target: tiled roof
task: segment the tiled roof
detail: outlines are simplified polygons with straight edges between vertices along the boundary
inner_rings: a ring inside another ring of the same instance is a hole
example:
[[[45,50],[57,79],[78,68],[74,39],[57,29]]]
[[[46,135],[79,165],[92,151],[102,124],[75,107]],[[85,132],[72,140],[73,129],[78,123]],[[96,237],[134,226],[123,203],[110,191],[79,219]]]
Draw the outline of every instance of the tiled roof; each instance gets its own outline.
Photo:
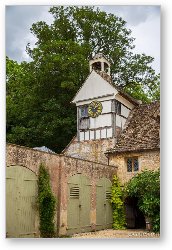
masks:
[[[41,146],[43,147],[34,147],[33,149],[45,152],[50,153],[55,153],[55,152],[45,146]]]
[[[142,104],[138,106],[137,106],[131,111],[129,116],[125,125],[125,127],[118,139],[116,144],[114,148],[108,150],[106,153],[122,152],[139,151],[154,149],[159,149],[160,147],[160,135],[159,137],[160,129],[160,103],[157,101],[150,104]]]

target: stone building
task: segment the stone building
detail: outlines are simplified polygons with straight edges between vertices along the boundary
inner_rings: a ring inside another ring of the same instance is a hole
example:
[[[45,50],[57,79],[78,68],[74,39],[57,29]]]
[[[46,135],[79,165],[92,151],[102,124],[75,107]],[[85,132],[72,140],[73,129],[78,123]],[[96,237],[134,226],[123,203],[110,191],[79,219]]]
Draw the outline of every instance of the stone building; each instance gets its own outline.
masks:
[[[122,184],[129,181],[134,175],[146,169],[151,170],[158,169],[160,166],[160,104],[158,101],[150,104],[142,104],[136,107],[131,111],[127,121],[124,129],[120,135],[116,144],[114,147],[106,151],[107,156],[110,164],[118,166],[118,176]]]
[[[122,186],[138,173],[145,169],[154,170],[160,168],[160,103],[156,102],[149,104],[143,104],[139,101],[134,99],[122,91],[112,83],[110,76],[110,64],[102,54],[98,54],[90,62],[90,74],[76,95],[72,102],[76,104],[77,108],[77,134],[63,152],[64,154],[83,159],[87,159],[116,166],[118,167],[117,174]],[[127,225],[132,228],[145,227],[145,219],[143,215],[139,210],[137,206],[137,200],[128,199],[125,203],[126,207]],[[90,109],[94,112],[89,114]],[[135,214],[138,215],[137,219]]]
[[[76,104],[77,108],[77,134],[63,151],[64,155],[66,155],[82,159],[86,159],[102,163],[118,166],[118,176],[122,184],[126,182],[135,174],[145,169],[157,169],[160,165],[160,104],[158,101],[150,104],[143,104],[139,101],[134,99],[130,96],[122,91],[112,83],[110,75],[110,64],[102,54],[98,54],[89,62],[90,68],[90,74],[77,93],[72,102]]]
[[[159,124],[160,118],[158,101],[149,105],[144,104],[123,92],[113,84],[110,75],[110,64],[106,57],[101,54],[97,54],[89,63],[90,73],[72,101],[77,106],[77,134],[61,154],[57,154],[49,152],[44,152],[16,145],[8,144],[6,157],[7,161],[6,180],[7,208],[6,214],[7,218],[7,237],[39,237],[38,214],[36,206],[38,170],[41,163],[45,164],[49,171],[52,189],[55,196],[58,201],[56,209],[56,214],[55,219],[57,236],[108,228],[112,228],[112,208],[109,201],[113,176],[117,175],[123,184],[138,172],[144,169],[155,169],[159,167]],[[131,227],[135,227],[134,223]]]
[[[61,152],[66,155],[82,159],[86,159],[102,163],[108,164],[108,159],[105,154],[106,150],[115,146],[118,136],[124,127],[129,114],[132,109],[140,104],[140,101],[136,100],[127,94],[123,92],[113,84],[110,75],[110,64],[103,54],[98,54],[89,62],[90,68],[90,74],[77,93],[72,101],[77,107],[77,134],[65,149]]]
[[[160,166],[160,102],[155,102],[150,104],[142,104],[136,107],[131,111],[124,128],[119,137],[115,146],[106,152],[110,164],[115,164],[118,168],[117,174],[122,186],[138,173],[144,170],[157,170]],[[145,218],[143,214],[139,209],[137,203],[137,199],[129,197],[125,201],[126,217],[127,227],[130,228],[141,228],[146,226],[145,222]]]

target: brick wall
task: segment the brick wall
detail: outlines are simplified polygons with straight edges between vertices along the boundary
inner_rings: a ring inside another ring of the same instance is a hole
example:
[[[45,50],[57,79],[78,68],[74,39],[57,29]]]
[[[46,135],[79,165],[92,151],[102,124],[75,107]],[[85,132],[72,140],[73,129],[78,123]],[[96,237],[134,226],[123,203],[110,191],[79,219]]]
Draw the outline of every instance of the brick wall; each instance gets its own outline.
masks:
[[[146,169],[151,170],[158,169],[160,166],[160,154],[159,150],[155,151],[151,151],[135,153],[134,152],[130,153],[121,153],[116,155],[114,154],[110,154],[109,157],[109,163],[118,167],[117,175],[119,178],[122,185],[131,179],[134,175],[138,173],[138,172],[127,172],[127,168],[126,159],[132,157],[138,157],[139,165],[139,173],[140,172]]]

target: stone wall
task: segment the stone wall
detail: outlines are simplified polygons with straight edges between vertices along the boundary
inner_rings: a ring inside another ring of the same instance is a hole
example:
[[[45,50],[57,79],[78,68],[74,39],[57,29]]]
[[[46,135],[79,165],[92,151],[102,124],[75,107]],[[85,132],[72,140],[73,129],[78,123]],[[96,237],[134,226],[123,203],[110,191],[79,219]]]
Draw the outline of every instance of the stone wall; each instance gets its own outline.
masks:
[[[60,166],[61,156],[56,154],[48,153],[32,149],[27,147],[11,144],[7,144],[6,153],[6,165],[7,167],[12,166],[21,166],[26,167],[31,170],[37,175],[38,175],[39,167],[41,163],[44,163],[45,165],[48,169],[50,175],[50,179],[52,190],[57,200],[58,200],[59,194],[59,178]],[[58,208],[57,206],[56,211],[55,221],[56,231],[58,227],[57,225],[58,221],[57,222],[58,216],[57,217],[58,212]]]
[[[117,168],[113,166],[109,166],[105,164],[102,164],[85,160],[78,159],[66,156],[65,155],[62,159],[61,163],[63,167],[62,168],[60,184],[61,193],[60,194],[60,202],[59,233],[61,235],[65,235],[67,232],[67,209],[68,199],[67,192],[68,184],[67,186],[68,179],[72,176],[76,174],[82,174],[90,179],[91,183],[91,206],[90,217],[92,229],[95,229],[96,221],[96,184],[98,180],[99,179],[103,177],[104,177],[112,181],[113,176],[117,174]]]
[[[139,167],[139,173],[140,172],[147,169],[150,170],[154,170],[159,168],[160,166],[160,151],[158,150],[156,151],[148,151],[136,153],[137,152],[127,153],[111,154],[109,156],[109,163],[118,167],[117,175],[119,178],[122,185],[127,182],[134,176],[138,173],[138,171],[136,172],[127,172],[127,166],[126,159],[132,157],[138,157]]]
[[[72,141],[70,143],[65,149],[62,153],[67,156],[88,160],[101,163],[104,164],[108,164],[108,158],[105,156],[104,151],[105,153],[107,149],[112,148],[114,147],[115,143],[115,138],[108,139],[92,140],[85,141],[79,142],[78,141],[76,137],[74,137]]]
[[[41,163],[44,163],[47,167],[49,171],[52,188],[53,191],[56,197],[58,196],[58,182],[57,177],[59,176],[60,164],[60,160],[61,156],[56,154],[48,153],[32,149],[27,147],[11,144],[7,144],[6,153],[6,165],[9,166],[15,165],[22,166],[26,167],[34,172],[35,172],[37,176],[38,174],[39,167]]]
[[[68,193],[67,191],[68,185],[67,183],[69,178],[73,175],[78,174],[82,174],[86,176],[90,179],[92,185],[91,188],[91,209],[90,213],[91,225],[94,227],[96,223],[96,184],[98,180],[103,177],[108,179],[112,181],[113,176],[117,173],[117,168],[114,166],[110,166],[105,164],[101,164],[96,162],[74,158],[68,156],[49,153],[44,152],[21,146],[10,144],[7,145],[6,160],[6,166],[12,166],[17,165],[26,167],[30,169],[38,175],[39,166],[42,162],[46,165],[49,171],[52,189],[54,194],[57,199],[56,217],[55,220],[57,227],[57,235],[66,235],[67,231],[67,215]]]

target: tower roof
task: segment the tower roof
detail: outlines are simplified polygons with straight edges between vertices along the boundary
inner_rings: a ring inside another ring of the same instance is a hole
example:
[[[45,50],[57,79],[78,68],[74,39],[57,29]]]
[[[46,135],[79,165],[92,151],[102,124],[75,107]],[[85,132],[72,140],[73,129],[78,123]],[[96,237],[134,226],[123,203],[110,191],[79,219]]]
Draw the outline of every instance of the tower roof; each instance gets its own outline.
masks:
[[[102,53],[98,53],[94,55],[92,59],[93,60],[104,58],[107,62],[108,61],[107,57]]]

